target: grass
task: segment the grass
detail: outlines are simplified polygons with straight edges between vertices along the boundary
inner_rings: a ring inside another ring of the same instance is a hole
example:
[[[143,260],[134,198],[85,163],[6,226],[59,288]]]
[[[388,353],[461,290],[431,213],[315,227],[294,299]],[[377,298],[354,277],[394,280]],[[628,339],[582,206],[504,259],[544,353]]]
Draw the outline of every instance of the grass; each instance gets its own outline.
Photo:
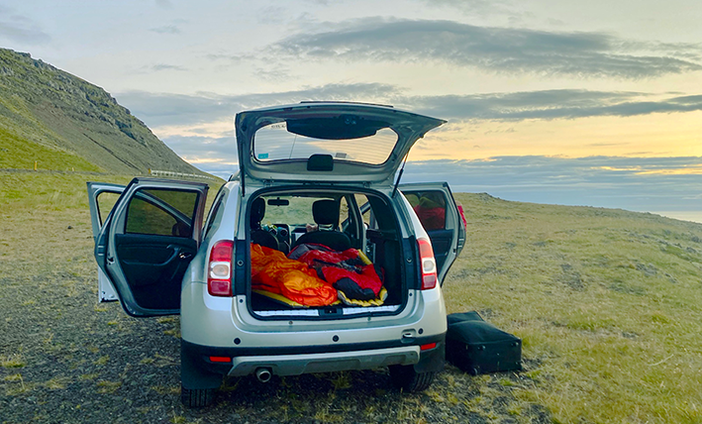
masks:
[[[21,394],[26,392],[31,388],[26,385],[22,376],[20,373],[16,373],[4,377],[3,380],[9,384],[6,387],[6,395],[11,396]]]
[[[109,355],[102,355],[104,356],[100,356],[94,363],[97,365],[105,365],[108,363],[110,359]]]
[[[70,383],[70,378],[64,377],[55,377],[43,383],[43,386],[50,390],[62,390],[66,389],[66,385]]]
[[[52,174],[28,172],[29,173],[0,173],[0,203],[5,211],[15,213],[34,211],[50,212],[79,211],[88,210],[88,197],[85,182],[94,180],[126,184],[132,179],[126,176],[100,175],[89,175],[78,173],[58,173]]]
[[[0,357],[0,366],[4,368],[21,368],[27,365],[22,355],[16,353],[6,356]]]
[[[501,201],[488,196],[459,194],[458,199],[465,205],[468,228],[467,245],[444,286],[449,311],[481,310],[489,312],[490,320],[523,339],[525,357],[539,365],[531,374],[538,384],[515,391],[523,401],[544,403],[558,422],[628,422],[693,423],[702,421],[702,285],[699,278],[702,273],[702,225],[671,220],[651,215],[593,208],[561,207]]]
[[[117,381],[107,381],[103,380],[96,383],[97,388],[97,392],[103,394],[112,394],[116,392],[121,386],[123,382]]]
[[[40,170],[101,172],[102,169],[90,163],[84,159],[70,152],[61,150],[37,143],[28,140],[17,136],[0,127],[0,169],[8,169],[6,168],[33,170],[36,162],[37,169]]]
[[[85,180],[95,180],[126,184],[130,176],[65,173],[0,173],[0,305],[6,313],[0,323],[0,381],[2,400],[39,416],[53,414],[68,397],[103,404],[105,410],[128,421],[132,410],[124,408],[123,399],[142,400],[135,412],[203,422],[232,421],[232,414],[264,421],[377,422],[496,422],[621,423],[699,423],[702,419],[702,280],[702,225],[623,211],[507,202],[480,194],[456,194],[467,212],[468,243],[444,283],[448,312],[480,311],[487,320],[523,338],[525,371],[472,377],[449,365],[429,391],[415,395],[398,394],[387,386],[387,375],[381,370],[282,378],[266,386],[245,378],[228,380],[217,405],[203,413],[170,408],[164,401],[178,406],[178,383],[177,316],[145,320],[131,319],[115,304],[95,305],[95,268]],[[30,395],[47,404],[21,403]],[[149,379],[147,390],[131,383]],[[122,397],[118,406],[108,402],[116,394]],[[94,411],[79,416],[87,420]]]

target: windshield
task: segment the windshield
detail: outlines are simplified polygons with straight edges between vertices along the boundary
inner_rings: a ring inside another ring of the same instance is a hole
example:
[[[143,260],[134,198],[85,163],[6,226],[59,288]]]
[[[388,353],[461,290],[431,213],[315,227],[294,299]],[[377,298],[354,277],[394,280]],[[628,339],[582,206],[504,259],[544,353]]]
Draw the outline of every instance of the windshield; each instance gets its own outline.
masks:
[[[283,160],[298,159],[306,160],[314,154],[331,155],[335,161],[340,160],[378,165],[387,161],[398,139],[398,135],[389,128],[377,128],[379,123],[375,123],[350,130],[332,121],[329,126],[322,122],[314,122],[315,126],[290,123],[283,121],[264,126],[255,133],[253,143],[254,159],[259,162],[266,162]]]

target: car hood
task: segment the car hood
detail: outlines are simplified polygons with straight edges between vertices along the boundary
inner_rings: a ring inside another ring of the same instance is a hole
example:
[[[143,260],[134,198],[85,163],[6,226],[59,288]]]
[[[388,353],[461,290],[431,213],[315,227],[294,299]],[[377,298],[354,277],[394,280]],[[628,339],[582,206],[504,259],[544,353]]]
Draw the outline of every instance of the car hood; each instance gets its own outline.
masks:
[[[305,103],[246,111],[236,114],[235,123],[241,178],[264,181],[327,182],[358,182],[376,184],[392,184],[394,175],[402,161],[416,141],[428,131],[441,125],[447,121],[398,110],[389,106],[355,103],[323,102]]]

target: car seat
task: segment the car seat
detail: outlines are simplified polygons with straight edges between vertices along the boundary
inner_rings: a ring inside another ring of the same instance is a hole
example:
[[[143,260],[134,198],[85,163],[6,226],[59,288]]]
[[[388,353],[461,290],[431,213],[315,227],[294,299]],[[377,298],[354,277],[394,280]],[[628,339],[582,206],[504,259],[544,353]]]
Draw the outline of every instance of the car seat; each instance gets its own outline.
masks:
[[[261,221],[265,214],[265,202],[263,198],[257,198],[252,203],[250,215],[251,238],[252,242],[260,245],[274,249],[279,250],[279,246],[277,238],[267,231],[261,228]]]
[[[351,248],[351,242],[349,237],[344,233],[337,230],[339,221],[339,202],[329,199],[323,199],[314,202],[312,206],[314,222],[320,226],[318,230],[304,234],[295,241],[293,248],[298,245],[305,243],[312,243],[324,245],[336,251],[342,251]]]

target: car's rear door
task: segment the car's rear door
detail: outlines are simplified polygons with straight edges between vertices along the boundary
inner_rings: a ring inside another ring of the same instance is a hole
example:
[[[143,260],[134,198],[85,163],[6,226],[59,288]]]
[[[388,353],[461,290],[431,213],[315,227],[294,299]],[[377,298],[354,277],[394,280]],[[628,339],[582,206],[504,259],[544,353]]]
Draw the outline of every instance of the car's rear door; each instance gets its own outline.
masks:
[[[104,223],[120,196],[124,190],[125,186],[116,184],[96,182],[88,182],[87,186],[91,216],[92,229],[94,241],[96,240]],[[98,302],[109,302],[118,300],[117,294],[109,280],[98,265]]]
[[[181,284],[185,271],[197,251],[201,233],[204,208],[208,188],[207,184],[143,178],[135,178],[124,190],[100,229],[95,242],[95,257],[98,265],[114,288],[126,312],[130,315],[139,317],[179,313]]]
[[[461,251],[465,243],[466,229],[462,211],[458,207],[447,182],[436,182],[434,183],[415,183],[401,184],[399,188],[411,204],[431,240],[438,270],[438,276],[440,283],[442,283],[450,267]]]

